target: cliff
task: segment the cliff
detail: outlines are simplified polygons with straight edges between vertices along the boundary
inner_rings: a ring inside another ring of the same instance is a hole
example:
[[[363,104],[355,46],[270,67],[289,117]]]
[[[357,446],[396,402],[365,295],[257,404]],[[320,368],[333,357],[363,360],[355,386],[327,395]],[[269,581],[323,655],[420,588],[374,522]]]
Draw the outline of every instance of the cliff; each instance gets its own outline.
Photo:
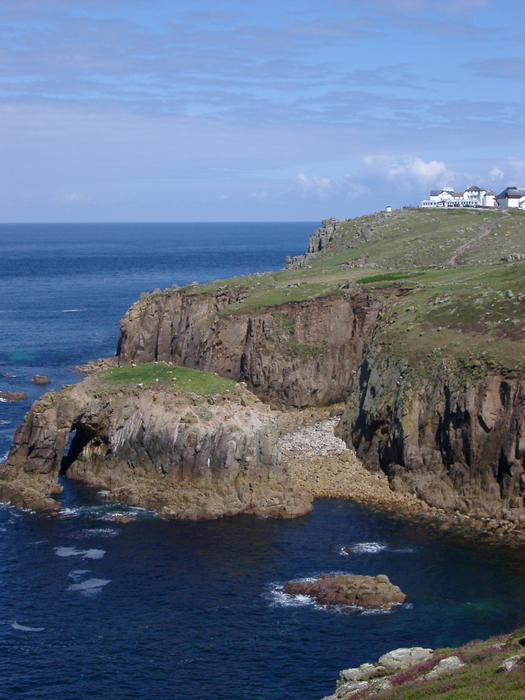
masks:
[[[400,210],[389,215],[376,214],[345,221],[329,219],[311,236],[305,255],[288,261],[287,270],[151,294],[133,306],[122,321],[118,350],[119,362],[167,360],[242,380],[263,399],[299,407],[347,401],[339,433],[372,470],[384,470],[393,489],[413,494],[435,507],[518,524],[525,522],[523,503],[525,484],[525,408],[524,403],[525,277],[523,273],[524,219],[519,212],[447,211]]]
[[[270,307],[255,313],[238,313],[236,305],[246,297],[247,292],[237,292],[194,295],[184,290],[170,290],[147,297],[131,307],[122,320],[117,354],[121,363],[161,360],[199,369],[216,372],[222,376],[245,382],[254,392],[268,400],[276,400],[292,406],[323,405],[343,400],[349,394],[355,370],[362,355],[363,342],[376,321],[384,302],[382,297],[365,293],[352,296],[331,296]]]
[[[166,362],[215,373],[245,384],[262,399],[289,407],[320,406],[347,400],[339,431],[349,446],[354,447],[369,469],[385,471],[393,489],[415,495],[432,506],[493,520],[491,530],[502,520],[524,526],[525,464],[525,333],[524,212],[401,210],[343,221],[329,219],[311,236],[306,253],[281,271],[144,294],[122,319],[116,362],[124,368],[135,363]],[[45,493],[52,496],[54,477],[71,429],[90,435],[90,409],[73,409],[62,393],[54,414],[33,410],[18,433],[6,469],[38,475]],[[121,476],[119,487],[128,500],[134,498],[124,483],[134,475],[124,469],[128,459],[125,443],[114,450],[116,429],[102,409],[92,419],[101,431],[100,446],[88,440],[67,472],[94,483],[109,482],[97,466],[104,443],[112,446],[107,454]],[[162,455],[137,447],[157,432],[144,416],[129,437],[139,458],[131,460],[136,467],[144,461],[148,473],[158,469],[169,449],[162,441]],[[236,505],[224,496],[211,513],[265,508],[243,500]],[[128,407],[129,417],[119,414],[110,395],[107,401],[120,421],[123,436],[136,411]],[[201,462],[177,446],[179,464],[196,464],[194,475],[200,474]],[[259,465],[270,483],[276,472],[266,472],[274,457]],[[224,428],[219,419],[210,432],[219,435]],[[220,464],[228,462],[222,448],[218,452]],[[181,514],[185,508],[178,503],[172,511]],[[202,501],[192,512],[206,511]],[[207,454],[200,443],[195,454]],[[213,486],[220,494],[222,485],[213,482]]]
[[[64,388],[60,393],[50,392],[35,403],[16,432],[7,461],[0,469],[0,496],[16,505],[37,509],[58,510],[61,506],[54,497],[61,492],[58,475],[66,472],[68,477],[108,491],[107,499],[155,509],[166,518],[212,518],[239,513],[291,517],[311,510],[311,497],[302,493],[289,476],[277,448],[277,429],[267,407],[245,389],[238,386],[227,393],[204,396],[179,390],[166,380],[166,371],[176,376],[179,372],[158,364],[160,382],[145,384],[143,380],[121,384],[110,381],[119,373],[87,377],[81,384]]]
[[[394,490],[409,491],[433,506],[451,511],[457,510],[477,518],[489,517],[524,524],[525,464],[525,385],[521,379],[483,372],[480,378],[452,368],[444,361],[433,371],[425,373],[402,360],[394,361],[387,355],[368,347],[358,371],[353,391],[348,401],[338,429],[338,435],[355,447],[357,454],[369,468],[384,470]]]

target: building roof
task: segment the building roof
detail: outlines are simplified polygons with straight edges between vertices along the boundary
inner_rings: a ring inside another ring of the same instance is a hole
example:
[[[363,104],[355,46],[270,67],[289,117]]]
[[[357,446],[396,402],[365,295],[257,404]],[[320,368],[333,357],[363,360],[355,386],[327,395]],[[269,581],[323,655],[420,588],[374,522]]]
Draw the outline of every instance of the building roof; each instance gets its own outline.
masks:
[[[525,196],[525,188],[508,187],[496,197],[499,199],[510,198],[520,198]]]
[[[481,192],[481,188],[473,185],[473,186],[468,187],[466,191],[465,189],[466,192],[471,191]]]

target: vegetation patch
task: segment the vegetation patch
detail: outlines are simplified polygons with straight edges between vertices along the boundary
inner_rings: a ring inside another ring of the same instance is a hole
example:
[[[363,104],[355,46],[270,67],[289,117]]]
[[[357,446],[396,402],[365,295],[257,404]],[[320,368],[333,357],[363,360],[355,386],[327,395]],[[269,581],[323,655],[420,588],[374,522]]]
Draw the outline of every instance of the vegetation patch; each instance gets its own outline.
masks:
[[[436,650],[431,661],[406,669],[388,678],[393,687],[382,692],[368,692],[366,689],[351,696],[353,698],[367,698],[372,696],[377,699],[400,700],[442,699],[455,700],[490,700],[494,699],[517,700],[523,698],[523,690],[525,686],[525,628],[511,634],[492,638],[484,641],[476,640],[456,649],[444,649]],[[447,672],[430,679],[425,679],[424,675],[437,665],[438,661],[453,655],[459,657],[465,665],[457,670]],[[504,660],[523,653],[523,663],[519,663],[515,669],[510,671],[498,671]]]
[[[296,358],[300,357],[310,359],[315,359],[321,355],[325,348],[325,344],[321,344],[311,345],[289,341],[285,345],[286,351],[289,356]]]
[[[235,389],[237,382],[206,371],[201,371],[185,367],[175,366],[159,362],[151,362],[147,363],[140,363],[102,371],[98,376],[104,382],[116,386],[124,386],[134,384],[145,386],[159,384],[172,387],[179,391],[194,393],[200,395],[224,394]]]

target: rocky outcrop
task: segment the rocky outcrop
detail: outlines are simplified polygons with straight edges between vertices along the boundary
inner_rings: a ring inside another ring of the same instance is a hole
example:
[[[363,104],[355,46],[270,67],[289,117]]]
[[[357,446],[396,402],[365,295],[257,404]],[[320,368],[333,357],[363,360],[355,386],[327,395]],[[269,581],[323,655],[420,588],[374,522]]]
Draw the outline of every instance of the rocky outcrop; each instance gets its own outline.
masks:
[[[326,249],[333,242],[341,222],[338,218],[330,218],[322,221],[321,226],[310,236],[308,246],[305,254],[292,257],[287,256],[286,261],[286,267],[289,269],[295,269],[306,266],[312,257]]]
[[[388,608],[395,604],[400,604],[406,601],[406,596],[399,587],[391,583],[386,575],[369,576],[344,574],[340,575],[331,575],[325,574],[315,581],[291,581],[285,587],[284,592],[291,595],[304,595],[314,598],[320,605],[356,606],[366,608]]]
[[[322,405],[346,399],[351,388],[354,374],[362,355],[364,341],[376,321],[383,304],[381,296],[362,293],[350,297],[338,296],[285,304],[253,314],[226,314],[228,310],[243,298],[241,292],[213,295],[187,294],[183,289],[149,296],[132,306],[122,320],[118,348],[119,361],[123,363],[161,360],[202,370],[214,371],[222,376],[244,381],[257,395],[293,406]]]
[[[67,472],[68,477],[107,490],[109,499],[155,509],[165,518],[212,518],[240,513],[250,513],[266,516],[292,517],[311,510],[311,497],[303,493],[291,479],[281,461],[277,446],[277,430],[268,408],[242,387],[226,395],[205,397],[179,392],[172,386],[152,386],[128,385],[121,388],[109,387],[94,375],[77,385],[65,388],[60,393],[50,392],[36,402],[15,434],[13,445],[5,464],[0,466],[0,497],[17,505],[37,509],[57,510],[61,507],[54,497],[62,490],[57,481],[60,472]]]
[[[23,392],[0,391],[0,399],[7,401],[21,401],[27,399],[27,393]]]
[[[357,375],[355,384],[337,433],[355,447],[357,454],[370,469],[381,469],[387,474],[393,489],[409,491],[433,506],[483,517],[501,518],[523,524],[525,520],[524,498],[525,492],[525,389],[522,381],[495,374],[476,379],[458,375],[444,365],[435,373],[416,372],[403,361],[393,361],[383,354],[367,349]]]
[[[525,670],[525,655],[522,650],[524,644],[523,629],[519,629],[514,632],[482,641],[472,641],[454,650],[446,649],[435,650],[420,647],[400,648],[383,654],[376,663],[364,663],[359,666],[342,670],[339,675],[336,692],[322,700],[351,700],[355,698],[373,698],[383,691],[394,690],[396,697],[433,698],[443,697],[452,690],[459,697],[488,697],[492,698],[521,697]],[[380,697],[390,697],[388,693]],[[508,673],[512,678],[506,677]]]
[[[51,383],[51,380],[47,377],[48,376],[35,374],[32,379],[33,383],[37,384],[38,385],[47,385]]]

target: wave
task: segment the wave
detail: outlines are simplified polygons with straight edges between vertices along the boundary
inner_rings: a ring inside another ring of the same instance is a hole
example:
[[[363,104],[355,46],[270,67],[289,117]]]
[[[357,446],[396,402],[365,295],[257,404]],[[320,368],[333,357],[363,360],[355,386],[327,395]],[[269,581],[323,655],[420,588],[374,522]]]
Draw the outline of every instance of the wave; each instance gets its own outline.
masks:
[[[292,595],[284,592],[284,585],[272,584],[266,596],[269,600],[272,607],[321,607],[314,599],[308,596],[300,594],[296,595]]]
[[[90,573],[89,570],[85,569],[77,569],[70,572],[69,571],[68,578],[69,578],[76,582],[77,582],[85,575]]]
[[[0,402],[7,402],[7,399],[0,397]]]
[[[352,554],[375,554],[387,549],[386,545],[379,542],[361,542],[349,545],[345,545],[340,548],[339,553],[342,556],[349,556]]]
[[[9,420],[5,420],[1,419],[0,422],[0,426],[11,425],[12,423],[13,422]]]
[[[45,630],[45,628],[43,627],[32,627],[24,625],[19,624],[18,622],[14,621],[11,625],[12,628],[19,631],[28,632],[40,632]]]
[[[102,537],[104,538],[117,536],[121,533],[115,528],[108,527],[106,528],[87,528],[76,534],[75,537],[81,538],[98,537]]]
[[[153,510],[140,507],[128,506],[108,501],[96,505],[84,506],[75,506],[62,508],[59,515],[64,518],[71,518],[80,517],[109,522],[114,522],[116,519],[125,517],[134,519],[145,518],[149,519],[153,518],[158,519],[159,517],[157,512]]]
[[[66,589],[70,591],[75,591],[87,596],[94,596],[101,592],[105,586],[109,584],[112,581],[110,579],[90,578],[80,582],[71,584]]]
[[[272,607],[310,607],[332,613],[354,613],[360,615],[377,615],[390,614],[397,609],[412,609],[414,605],[410,604],[393,603],[389,608],[367,608],[357,605],[333,605],[329,606],[319,604],[314,598],[301,594],[292,595],[284,592],[284,586],[279,584],[271,584],[269,591],[264,596],[269,600]]]
[[[84,311],[84,309],[74,308],[72,309],[63,309],[62,308],[61,313],[71,313],[80,312]]]
[[[105,554],[105,550],[99,549],[94,549],[80,550],[75,547],[68,547],[62,546],[60,547],[55,547],[55,551],[58,556],[63,558],[74,557],[80,557],[84,559],[99,559],[103,558]]]

